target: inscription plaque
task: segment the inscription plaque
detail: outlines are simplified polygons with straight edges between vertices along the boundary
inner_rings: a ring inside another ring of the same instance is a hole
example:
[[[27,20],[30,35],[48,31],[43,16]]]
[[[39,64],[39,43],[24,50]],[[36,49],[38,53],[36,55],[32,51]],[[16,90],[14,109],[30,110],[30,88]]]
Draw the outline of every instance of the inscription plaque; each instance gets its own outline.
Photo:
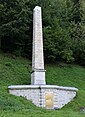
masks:
[[[49,92],[45,94],[45,107],[49,109],[52,109],[54,106],[54,94],[50,92]]]

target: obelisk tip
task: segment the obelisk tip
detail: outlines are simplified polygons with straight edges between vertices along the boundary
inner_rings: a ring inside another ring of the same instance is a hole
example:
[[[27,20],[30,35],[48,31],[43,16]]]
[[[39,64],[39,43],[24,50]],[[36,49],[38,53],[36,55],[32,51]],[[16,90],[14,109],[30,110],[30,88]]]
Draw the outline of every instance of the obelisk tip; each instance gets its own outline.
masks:
[[[39,6],[35,6],[34,10],[41,10],[41,7]]]

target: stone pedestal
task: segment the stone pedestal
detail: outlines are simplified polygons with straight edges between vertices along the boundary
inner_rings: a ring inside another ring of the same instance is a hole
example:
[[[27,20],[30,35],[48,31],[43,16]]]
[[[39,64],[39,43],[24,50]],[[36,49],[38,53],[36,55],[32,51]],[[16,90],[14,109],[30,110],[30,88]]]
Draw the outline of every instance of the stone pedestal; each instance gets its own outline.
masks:
[[[45,70],[41,69],[34,69],[36,70],[32,71],[31,76],[31,84],[34,85],[41,85],[46,84],[45,81]]]
[[[18,85],[16,86],[9,86],[8,89],[9,87],[9,92],[14,95],[19,96],[25,97],[27,99],[32,101],[32,104],[33,102],[36,106],[48,109],[59,109],[61,108],[71,101],[76,95],[76,91],[79,89],[71,87],[66,87],[51,85],[40,85],[42,86],[36,85]]]

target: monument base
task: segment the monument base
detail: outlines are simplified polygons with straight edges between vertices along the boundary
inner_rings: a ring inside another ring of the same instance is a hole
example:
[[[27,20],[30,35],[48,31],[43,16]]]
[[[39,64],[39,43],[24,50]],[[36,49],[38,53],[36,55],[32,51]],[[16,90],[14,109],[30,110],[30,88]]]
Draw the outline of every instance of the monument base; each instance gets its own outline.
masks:
[[[31,100],[36,106],[48,109],[59,109],[66,105],[68,103],[76,96],[76,91],[79,89],[72,87],[65,87],[61,86],[49,85],[39,85],[41,86],[37,85],[16,85],[14,86],[10,86],[8,87],[9,89],[10,94],[14,94],[13,95],[25,97],[27,100]]]
[[[45,78],[45,71],[47,70],[41,69],[34,69],[36,70],[32,71],[31,76],[31,85],[46,85]]]

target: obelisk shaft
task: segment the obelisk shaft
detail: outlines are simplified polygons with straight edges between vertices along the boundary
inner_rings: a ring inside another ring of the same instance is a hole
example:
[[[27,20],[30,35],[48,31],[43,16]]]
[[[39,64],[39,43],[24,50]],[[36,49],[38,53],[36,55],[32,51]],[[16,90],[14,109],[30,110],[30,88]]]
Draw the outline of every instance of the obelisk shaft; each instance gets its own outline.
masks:
[[[37,6],[34,8],[33,15],[33,45],[32,60],[32,71],[31,80],[31,84],[40,85],[46,84],[45,81],[45,76],[44,63],[43,48],[43,43],[42,28],[42,20],[41,7]]]

